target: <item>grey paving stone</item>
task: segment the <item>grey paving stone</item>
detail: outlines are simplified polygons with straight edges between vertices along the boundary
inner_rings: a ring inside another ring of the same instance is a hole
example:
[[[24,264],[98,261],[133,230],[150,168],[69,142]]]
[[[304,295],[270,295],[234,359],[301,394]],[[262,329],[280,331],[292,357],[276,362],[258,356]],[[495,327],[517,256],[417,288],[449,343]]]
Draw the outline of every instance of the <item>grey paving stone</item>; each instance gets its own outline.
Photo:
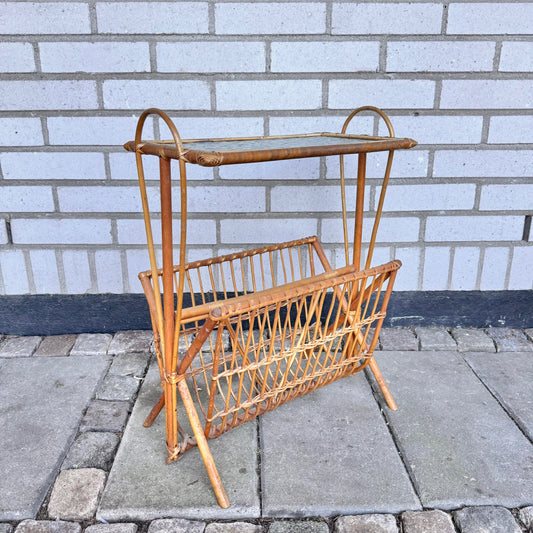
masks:
[[[89,526],[85,529],[85,533],[136,533],[138,529],[137,525],[133,523],[115,523],[113,524],[97,524]]]
[[[13,357],[29,357],[33,355],[38,346],[41,341],[41,336],[7,336],[0,346],[0,357],[10,358]]]
[[[364,514],[366,515],[348,516],[343,516],[338,518],[335,524],[335,533],[397,533],[398,529],[395,517],[390,514]]]
[[[108,471],[113,461],[115,451],[119,443],[119,438],[117,434],[106,432],[86,432],[80,434],[73,443],[61,467],[64,470],[78,468],[95,468]]]
[[[211,523],[207,525],[205,529],[205,533],[261,533],[263,530],[262,526],[244,522],[236,522],[222,523]]]
[[[323,522],[312,520],[302,520],[300,521],[292,520],[290,521],[273,521],[270,526],[269,533],[329,533],[329,528],[327,524]]]
[[[481,507],[470,507],[462,509],[454,513],[455,519],[461,533],[521,533],[521,529],[512,515],[509,510],[502,507],[496,507],[485,506]]]
[[[192,519],[224,519],[257,518],[259,514],[259,503],[257,467],[257,438],[256,425],[253,421],[233,430],[208,443],[228,495],[231,505],[228,509],[222,509],[218,506],[197,447],[189,450],[177,461],[170,464],[165,463],[167,455],[165,446],[164,415],[159,416],[150,428],[143,428],[142,423],[160,396],[161,389],[157,365],[152,363],[121,441],[96,517],[109,521],[128,520],[151,520],[162,516]],[[188,425],[180,401],[177,416],[184,428]]]
[[[456,350],[457,346],[456,342],[446,329],[442,327],[416,327],[415,332],[419,341],[420,349],[424,351],[431,350],[444,351],[451,350]]]
[[[101,431],[122,432],[129,415],[129,402],[125,401],[115,401],[93,400],[89,405],[81,422],[80,431]]]
[[[108,347],[113,337],[111,334],[94,334],[82,333],[84,334],[79,334],[71,351],[71,356],[84,356],[103,355],[107,355]]]
[[[148,533],[203,533],[206,525],[202,522],[183,519],[159,519],[151,522],[148,528]]]
[[[450,515],[440,510],[432,510],[430,511],[415,512],[411,511],[402,514],[403,533],[455,533],[455,529]]]
[[[382,350],[403,350],[418,351],[419,347],[418,340],[412,330],[407,328],[383,328],[380,333],[380,339]]]
[[[89,360],[77,360],[69,358],[29,358],[4,360],[0,374],[0,455],[0,520],[18,520],[35,517],[50,486],[54,480],[62,460],[76,433],[84,410],[93,394],[100,379],[107,369],[108,361],[104,358],[99,357]]]
[[[68,356],[73,346],[77,336],[75,335],[55,335],[44,337],[44,338],[35,352],[34,356]]]
[[[103,381],[98,390],[96,397],[100,400],[123,401],[131,401],[137,393],[141,380],[138,378],[130,376],[120,376],[108,374]]]
[[[262,446],[261,472],[264,516],[279,517],[324,516],[378,512],[397,512],[407,509],[420,509],[420,505],[368,384],[362,374],[334,382],[303,397],[294,400],[261,417],[260,423]]]
[[[498,352],[515,351],[524,351],[529,352],[533,351],[533,343],[529,341],[525,334],[520,330],[508,328],[491,328],[487,330],[489,335],[493,338],[496,344]]]
[[[533,497],[533,470],[529,466],[533,460],[533,447],[457,352],[397,352],[382,352],[376,356],[379,367],[387,378],[391,392],[399,407],[398,411],[384,411],[406,464],[410,470],[424,507],[444,509],[458,508],[464,505],[502,505],[508,507],[527,505]]]
[[[83,468],[85,469],[64,470],[60,472],[53,486],[48,507],[48,513],[51,518],[55,518],[71,520],[89,520],[94,517],[97,507],[99,497],[104,487],[106,477],[106,473],[102,470],[91,468]]]
[[[134,352],[132,353],[123,353],[115,356],[109,369],[109,375],[126,376],[143,376],[145,372],[151,356],[149,352]]]
[[[468,363],[514,419],[527,436],[533,441],[533,354],[526,352],[509,352],[496,354],[490,353],[470,353],[463,355]]]
[[[133,330],[129,331],[120,331],[115,334],[108,348],[108,354],[117,355],[125,353],[146,352],[148,353],[150,349],[150,345],[153,335],[152,331],[144,330]]]
[[[15,533],[81,533],[81,525],[77,523],[57,520],[53,521],[47,520],[43,521],[31,520],[23,520],[16,528]]]
[[[9,524],[5,523],[6,524],[2,523],[1,525],[0,523],[0,533],[10,533],[13,531],[13,527]],[[0,340],[1,342],[1,338]]]
[[[496,347],[492,339],[483,329],[453,328],[451,332],[453,337],[457,343],[458,350],[461,352],[496,352]]]
[[[525,526],[531,530],[533,530],[533,506],[522,508],[519,512],[520,519]]]

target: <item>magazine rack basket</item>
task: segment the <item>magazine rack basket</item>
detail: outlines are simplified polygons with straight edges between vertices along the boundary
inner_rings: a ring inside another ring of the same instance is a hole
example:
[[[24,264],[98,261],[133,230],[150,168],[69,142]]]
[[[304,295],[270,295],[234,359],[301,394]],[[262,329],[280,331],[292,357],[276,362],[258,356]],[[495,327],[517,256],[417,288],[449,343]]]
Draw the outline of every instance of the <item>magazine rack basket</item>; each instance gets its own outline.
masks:
[[[375,361],[373,355],[400,260],[372,268],[371,261],[395,149],[411,148],[417,142],[404,138],[396,138],[390,121],[381,110],[368,106],[355,110],[346,120],[340,134],[326,133],[257,138],[182,140],[170,118],[161,110],[149,109],[140,116],[134,140],[125,144],[126,150],[135,151],[151,269],[139,275],[149,306],[163,394],[144,423],[148,427],[164,407],[168,461],[175,460],[190,447],[198,446],[219,504],[228,508],[229,503],[207,441],[280,405],[343,377],[353,375],[368,366],[376,379],[389,407],[397,409]],[[316,236],[186,263],[187,207],[187,164],[213,166],[333,155],[340,155],[340,200],[342,212],[345,266],[333,270]],[[362,262],[362,236],[367,152],[389,152],[365,261]],[[159,156],[162,251],[162,269],[158,266],[142,158],[145,154]],[[346,131],[353,117],[363,110],[377,113],[386,123],[390,136],[348,135]],[[344,162],[345,154],[357,154],[358,161],[353,242],[349,239]],[[174,264],[173,247],[171,159],[179,161],[180,223],[178,262]],[[156,114],[166,123],[172,134],[171,141],[147,141],[140,138],[146,118]],[[182,401],[193,435],[186,434],[177,418],[177,392]]]

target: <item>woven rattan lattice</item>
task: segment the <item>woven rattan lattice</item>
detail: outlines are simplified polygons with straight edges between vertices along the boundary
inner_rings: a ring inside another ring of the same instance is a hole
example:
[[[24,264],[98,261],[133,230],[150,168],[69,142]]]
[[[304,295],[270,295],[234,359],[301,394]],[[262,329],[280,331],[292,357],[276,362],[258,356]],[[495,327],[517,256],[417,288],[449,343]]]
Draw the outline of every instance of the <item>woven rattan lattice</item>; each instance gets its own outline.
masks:
[[[394,151],[416,145],[411,139],[396,138],[388,117],[378,108],[364,107],[353,112],[347,119],[340,134],[326,133],[275,137],[182,141],[170,117],[155,108],[141,114],[134,140],[124,147],[136,154],[151,269],[139,275],[150,309],[163,394],[145,422],[148,427],[164,407],[168,461],[174,460],[191,447],[198,446],[219,504],[227,508],[229,504],[207,441],[284,403],[343,377],[352,375],[369,366],[390,408],[397,408],[372,356],[400,262],[394,261],[372,268],[371,263]],[[340,195],[342,213],[345,266],[333,270],[316,236],[193,262],[186,262],[187,210],[186,166],[190,163],[211,166],[332,155],[340,155]],[[364,265],[361,258],[366,165],[366,153],[387,150],[388,157]],[[148,191],[146,186],[142,158],[145,154],[158,155],[160,163],[160,202],[162,245],[162,268],[158,268]],[[350,121],[360,111],[374,112],[384,119],[389,130],[389,137],[358,136],[345,134]],[[349,238],[343,156],[347,154],[358,154],[354,231],[352,243]],[[178,159],[180,176],[180,234],[177,267],[174,262],[171,168],[171,159]],[[145,121],[152,114],[158,115],[168,126],[174,138],[170,141],[145,141],[140,138]],[[177,392],[183,403],[193,435],[186,434],[177,419]]]

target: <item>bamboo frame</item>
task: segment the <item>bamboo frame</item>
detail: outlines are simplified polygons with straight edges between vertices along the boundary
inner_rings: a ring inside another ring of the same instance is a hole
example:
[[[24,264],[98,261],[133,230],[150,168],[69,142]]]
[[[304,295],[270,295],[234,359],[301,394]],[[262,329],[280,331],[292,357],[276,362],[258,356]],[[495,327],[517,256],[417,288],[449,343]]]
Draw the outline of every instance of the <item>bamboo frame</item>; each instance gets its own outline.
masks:
[[[372,356],[400,262],[394,261],[374,268],[370,267],[394,151],[416,145],[411,139],[398,139],[387,116],[377,108],[366,106],[354,111],[347,119],[340,134],[325,133],[288,136],[183,141],[170,118],[160,110],[148,109],[140,116],[134,140],[125,145],[125,149],[135,152],[151,270],[138,274],[149,305],[163,394],[143,424],[149,426],[164,407],[168,461],[173,461],[191,447],[198,446],[217,499],[221,507],[229,507],[229,503],[207,441],[286,402],[343,377],[354,374],[369,366],[390,408],[397,408]],[[340,155],[341,199],[346,266],[333,270],[317,238],[310,237],[193,262],[186,263],[187,195],[186,165],[190,163],[208,166],[330,155]],[[389,151],[388,159],[367,254],[362,271],[362,236],[367,152]],[[142,159],[144,154],[159,155],[162,247],[162,268],[158,268]],[[350,260],[346,200],[344,154],[358,154],[355,218],[352,256]],[[390,137],[348,135],[346,131],[352,119],[361,111],[372,111],[386,121]],[[171,159],[179,160],[180,184],[180,234],[178,263],[174,266],[173,253]],[[166,123],[172,134],[172,141],[142,141],[143,128],[148,115],[157,115]],[[177,397],[178,393],[186,412],[186,419],[194,435],[188,435],[177,417]],[[191,301],[184,305],[184,294],[188,294]],[[210,144],[221,149],[205,151]]]

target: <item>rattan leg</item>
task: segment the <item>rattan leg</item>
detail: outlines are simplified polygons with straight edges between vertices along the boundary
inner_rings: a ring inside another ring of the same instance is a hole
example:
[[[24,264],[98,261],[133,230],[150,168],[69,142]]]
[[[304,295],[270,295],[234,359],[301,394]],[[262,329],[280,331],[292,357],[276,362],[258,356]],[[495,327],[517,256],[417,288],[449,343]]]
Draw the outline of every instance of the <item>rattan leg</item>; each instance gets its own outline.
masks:
[[[185,380],[178,381],[178,388],[199,449],[210,480],[218,502],[222,508],[228,508],[230,504],[216,467],[205,436],[204,431],[195,408],[191,395]]]
[[[143,423],[143,427],[150,427],[157,417],[165,404],[165,396],[163,392],[158,400]]]
[[[384,397],[387,404],[391,410],[397,410],[397,406],[384,379],[373,356],[370,361],[368,366],[369,366]]]

